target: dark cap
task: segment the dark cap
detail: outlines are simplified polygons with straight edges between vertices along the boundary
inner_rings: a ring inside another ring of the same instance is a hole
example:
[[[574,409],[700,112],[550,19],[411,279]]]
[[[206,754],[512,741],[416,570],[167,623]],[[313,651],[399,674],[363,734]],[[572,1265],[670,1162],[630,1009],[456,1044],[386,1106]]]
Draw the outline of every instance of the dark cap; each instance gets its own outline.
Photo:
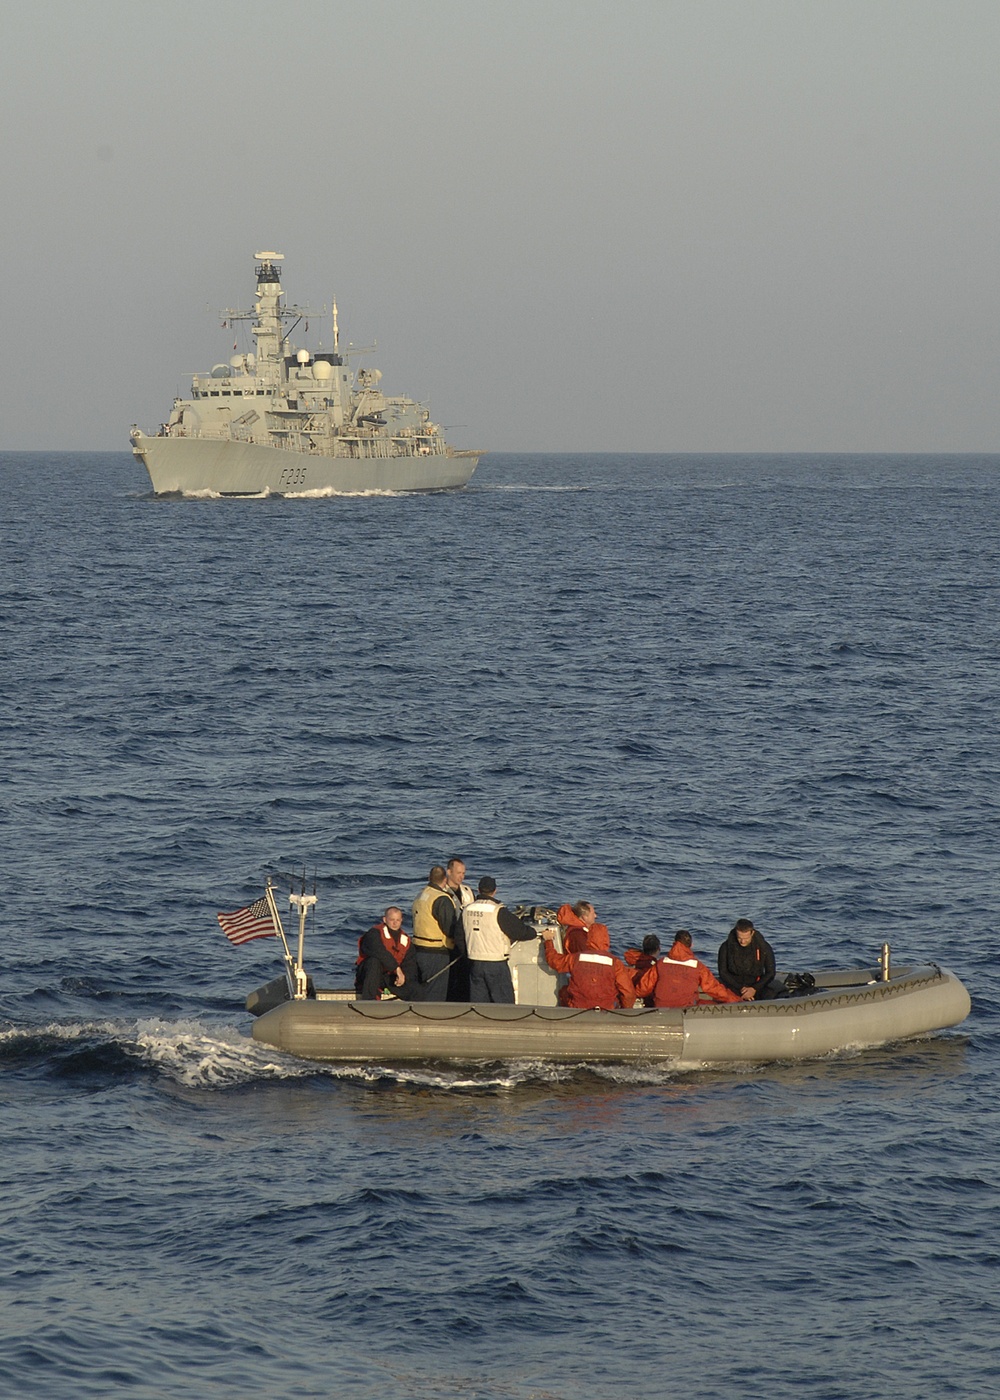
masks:
[[[490,895],[494,894],[497,888],[497,883],[492,877],[484,876],[478,881],[478,891],[480,895]]]

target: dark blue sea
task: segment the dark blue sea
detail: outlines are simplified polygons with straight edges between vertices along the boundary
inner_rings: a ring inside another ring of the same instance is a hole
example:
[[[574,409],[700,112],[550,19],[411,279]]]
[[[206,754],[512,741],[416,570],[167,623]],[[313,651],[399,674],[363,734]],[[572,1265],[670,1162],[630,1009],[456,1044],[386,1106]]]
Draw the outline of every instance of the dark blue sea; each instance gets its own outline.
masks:
[[[1000,929],[1000,589],[1000,457],[488,455],[467,491],[449,495],[248,501],[155,499],[129,453],[0,456],[3,940],[0,990],[0,1393],[60,1400],[117,1395],[154,1400],[351,1396],[353,1400],[588,1400],[983,1397],[1000,1394]],[[450,1067],[312,1067],[252,1043],[244,996],[280,971],[271,941],[231,947],[214,918],[305,872],[320,898],[306,962],[322,984],[349,984],[358,936],[389,901],[409,905],[432,862],[456,852],[515,904],[592,898],[618,950],[643,934],[689,927],[708,962],[737,916],[753,917],[786,970],[873,963],[886,940],[897,960],[943,962],[968,984],[974,1009],[963,1027],[930,1039],[814,1061],[711,1071],[495,1063]]]

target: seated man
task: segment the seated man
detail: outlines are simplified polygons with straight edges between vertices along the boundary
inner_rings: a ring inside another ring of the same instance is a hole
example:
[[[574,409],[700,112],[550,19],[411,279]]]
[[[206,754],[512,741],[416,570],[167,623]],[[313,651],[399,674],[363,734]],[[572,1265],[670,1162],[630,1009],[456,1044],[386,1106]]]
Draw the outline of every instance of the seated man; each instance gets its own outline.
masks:
[[[643,940],[641,949],[632,947],[625,949],[624,960],[632,971],[633,984],[636,988],[643,975],[654,963],[661,950],[661,944],[659,938],[655,935],[646,935]],[[643,999],[644,1005],[654,1006],[652,995]]]
[[[585,933],[585,940],[581,947],[579,930],[571,930],[573,942],[566,952],[557,952],[553,946],[554,932],[544,931],[546,961],[554,971],[569,973],[569,980],[559,993],[559,1004],[569,1007],[612,1010],[619,1006],[627,1008],[635,1004],[635,993],[631,975],[626,965],[610,953],[609,937],[606,927],[592,921]]]
[[[674,943],[667,955],[658,958],[639,980],[636,990],[644,998],[652,995],[655,1007],[683,1008],[697,1005],[700,992],[718,1002],[738,1002],[741,998],[718,981],[707,966],[695,957],[691,951],[692,939],[689,931],[681,930],[675,936]]]
[[[358,941],[358,957],[356,963],[355,986],[358,999],[377,1000],[387,988],[400,996],[409,996],[411,986],[415,988],[416,980],[415,960],[409,935],[402,931],[403,911],[395,905],[385,910],[382,920],[367,931]]]
[[[596,923],[596,911],[592,903],[582,900],[572,905],[564,904],[559,908],[557,915],[558,922],[564,928],[563,945],[566,952],[581,951],[587,946],[589,930],[595,928],[607,935],[608,931],[605,925]]]
[[[772,948],[756,929],[750,919],[740,918],[718,950],[719,980],[744,1000],[773,999],[781,989],[775,979],[775,960]]]
[[[535,930],[502,904],[496,896],[497,882],[490,876],[479,880],[477,897],[463,907],[461,915],[462,934],[469,962],[469,1001],[475,1003],[515,1004],[515,995],[508,959],[512,942],[530,940],[537,937]]]

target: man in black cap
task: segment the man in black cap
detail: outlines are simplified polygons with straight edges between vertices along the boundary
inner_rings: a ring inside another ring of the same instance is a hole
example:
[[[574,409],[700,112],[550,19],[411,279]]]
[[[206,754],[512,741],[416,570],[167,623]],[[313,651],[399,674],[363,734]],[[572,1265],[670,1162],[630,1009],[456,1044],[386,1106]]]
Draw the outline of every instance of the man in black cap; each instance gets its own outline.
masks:
[[[470,1002],[513,1004],[515,1000],[513,983],[507,959],[512,942],[537,938],[536,932],[508,909],[496,898],[496,880],[485,875],[479,882],[477,898],[463,908],[461,916],[470,969]]]

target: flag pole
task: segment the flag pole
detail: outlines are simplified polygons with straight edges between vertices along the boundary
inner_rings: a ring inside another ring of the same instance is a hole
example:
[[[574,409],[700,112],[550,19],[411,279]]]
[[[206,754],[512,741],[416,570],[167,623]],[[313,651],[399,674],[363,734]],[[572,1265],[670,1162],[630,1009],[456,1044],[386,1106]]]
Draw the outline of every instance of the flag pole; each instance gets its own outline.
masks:
[[[298,983],[297,972],[283,927],[274,896],[274,888],[270,879],[267,880],[265,895],[275,927],[276,934],[280,939],[284,949],[284,958],[289,984],[289,990],[293,995],[298,996],[297,987]]]

